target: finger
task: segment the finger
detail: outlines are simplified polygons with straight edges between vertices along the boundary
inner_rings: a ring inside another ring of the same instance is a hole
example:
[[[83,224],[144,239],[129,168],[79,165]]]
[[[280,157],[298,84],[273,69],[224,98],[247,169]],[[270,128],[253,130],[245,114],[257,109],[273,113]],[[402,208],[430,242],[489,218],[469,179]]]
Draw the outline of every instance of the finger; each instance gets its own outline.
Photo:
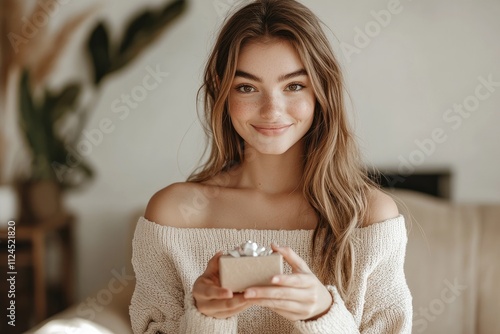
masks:
[[[244,293],[244,297],[247,299],[269,299],[295,301],[299,302],[303,302],[309,299],[310,295],[310,291],[306,289],[302,289],[283,287],[256,287],[247,289]]]
[[[193,286],[193,295],[196,299],[200,300],[223,299],[232,298],[233,294],[231,290],[216,285],[209,279],[201,276]]]
[[[273,243],[272,245],[273,250],[281,254],[287,263],[289,263],[292,269],[292,272],[308,273],[312,272],[306,262],[299,256],[289,247],[281,247]]]
[[[297,273],[295,274],[286,274],[276,275],[272,278],[271,283],[275,286],[291,287],[299,289],[305,289],[315,285],[317,279],[313,274],[309,273],[305,274],[301,273]]]

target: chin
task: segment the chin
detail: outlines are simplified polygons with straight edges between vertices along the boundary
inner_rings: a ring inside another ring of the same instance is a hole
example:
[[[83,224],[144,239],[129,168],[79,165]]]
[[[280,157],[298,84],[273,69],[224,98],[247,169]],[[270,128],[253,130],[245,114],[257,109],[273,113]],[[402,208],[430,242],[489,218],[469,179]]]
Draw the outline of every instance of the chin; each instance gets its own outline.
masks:
[[[267,155],[280,155],[285,153],[292,147],[290,146],[270,146],[264,147],[257,145],[256,146],[250,145],[254,150],[260,154]]]

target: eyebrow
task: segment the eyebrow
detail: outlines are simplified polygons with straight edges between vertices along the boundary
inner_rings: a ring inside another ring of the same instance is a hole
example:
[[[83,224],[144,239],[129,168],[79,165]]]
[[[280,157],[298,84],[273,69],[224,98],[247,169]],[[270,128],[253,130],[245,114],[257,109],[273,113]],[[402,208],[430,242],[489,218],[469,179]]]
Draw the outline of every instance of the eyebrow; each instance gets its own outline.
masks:
[[[304,69],[299,69],[299,70],[286,74],[282,75],[278,78],[278,82],[280,82],[288,80],[294,78],[298,76],[307,76],[307,71]],[[235,75],[235,77],[240,77],[259,82],[260,82],[264,81],[262,79],[254,75],[244,71],[240,70],[236,70]]]

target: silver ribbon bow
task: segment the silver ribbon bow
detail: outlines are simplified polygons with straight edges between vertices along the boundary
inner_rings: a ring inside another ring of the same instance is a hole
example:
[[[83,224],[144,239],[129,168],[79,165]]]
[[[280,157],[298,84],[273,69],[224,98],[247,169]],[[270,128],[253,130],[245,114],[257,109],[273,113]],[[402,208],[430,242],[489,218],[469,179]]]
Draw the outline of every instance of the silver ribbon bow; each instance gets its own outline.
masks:
[[[273,253],[272,249],[269,247],[260,246],[255,242],[249,240],[236,247],[228,252],[230,256],[237,257],[250,257],[265,256],[269,255]]]

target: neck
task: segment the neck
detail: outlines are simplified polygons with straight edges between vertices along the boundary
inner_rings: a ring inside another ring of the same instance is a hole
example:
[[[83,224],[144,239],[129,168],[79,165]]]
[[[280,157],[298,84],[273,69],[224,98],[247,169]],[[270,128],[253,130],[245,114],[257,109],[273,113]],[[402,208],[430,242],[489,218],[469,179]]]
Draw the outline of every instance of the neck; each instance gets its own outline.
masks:
[[[277,194],[290,193],[300,189],[303,170],[303,142],[299,141],[285,153],[277,155],[262,154],[251,148],[245,149],[245,156],[243,161],[239,168],[240,171],[237,183],[239,187],[253,189],[268,194]]]

